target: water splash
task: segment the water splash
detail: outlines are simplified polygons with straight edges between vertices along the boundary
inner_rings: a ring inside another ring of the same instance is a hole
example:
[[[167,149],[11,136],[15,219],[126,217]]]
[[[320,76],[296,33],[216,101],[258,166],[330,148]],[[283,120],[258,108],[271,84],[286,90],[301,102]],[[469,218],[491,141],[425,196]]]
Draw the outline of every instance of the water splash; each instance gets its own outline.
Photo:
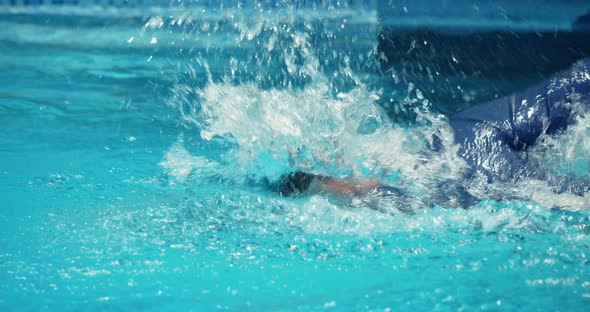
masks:
[[[412,210],[439,205],[447,207],[463,205],[453,194],[454,189],[465,191],[481,199],[532,201],[547,207],[587,208],[584,197],[556,193],[544,182],[527,179],[509,184],[500,182],[490,184],[483,179],[464,180],[465,162],[458,155],[452,132],[445,117],[431,111],[430,103],[412,83],[401,89],[396,101],[415,114],[411,123],[392,124],[381,104],[389,99],[372,77],[379,74],[374,43],[352,48],[340,43],[362,41],[357,32],[339,29],[351,18],[345,15],[324,17],[289,14],[251,18],[238,11],[230,11],[225,16],[229,23],[219,23],[214,29],[233,30],[234,53],[213,56],[199,53],[187,64],[185,74],[180,75],[173,88],[169,105],[179,111],[186,126],[199,129],[202,140],[225,142],[234,146],[223,152],[223,163],[216,164],[217,175],[235,183],[252,183],[262,185],[264,181],[277,180],[281,174],[297,170],[341,177],[353,176],[369,179],[378,179],[384,183],[405,189],[409,197],[402,200],[378,201],[372,206],[391,207],[384,210],[408,209]],[[556,147],[560,151],[566,153],[578,170],[586,172],[587,146],[585,121],[581,119],[567,134],[575,144]],[[186,35],[200,37],[211,31],[211,27],[187,29]],[[543,148],[561,141],[556,137],[554,143],[548,142]],[[366,28],[376,30],[378,26],[372,25]],[[557,157],[555,152],[543,153]],[[532,156],[541,153],[533,149]]]
[[[538,162],[546,164],[554,172],[558,174],[572,174],[584,178],[590,178],[590,117],[587,115],[578,115],[574,124],[568,127],[566,131],[556,136],[546,136],[541,138],[536,146],[531,150],[531,154]]]

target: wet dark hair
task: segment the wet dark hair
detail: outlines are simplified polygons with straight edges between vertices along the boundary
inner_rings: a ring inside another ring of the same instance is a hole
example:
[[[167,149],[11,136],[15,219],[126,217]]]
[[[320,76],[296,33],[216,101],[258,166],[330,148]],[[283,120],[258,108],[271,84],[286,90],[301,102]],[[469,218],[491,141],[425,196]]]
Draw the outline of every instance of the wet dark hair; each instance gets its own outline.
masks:
[[[285,174],[280,178],[278,190],[282,196],[295,196],[299,195],[307,190],[314,179],[318,177],[316,175],[300,171],[296,171],[291,173]]]

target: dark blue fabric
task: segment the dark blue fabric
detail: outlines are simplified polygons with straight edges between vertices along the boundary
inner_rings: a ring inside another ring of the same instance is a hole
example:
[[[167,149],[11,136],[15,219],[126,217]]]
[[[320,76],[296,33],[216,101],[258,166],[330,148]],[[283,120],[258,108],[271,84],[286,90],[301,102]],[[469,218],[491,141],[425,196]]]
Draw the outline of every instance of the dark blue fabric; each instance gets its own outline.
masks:
[[[574,120],[574,112],[581,110],[572,104],[581,105],[587,110],[590,105],[590,57],[577,63],[567,70],[546,81],[537,84],[521,92],[476,106],[456,114],[448,120],[454,132],[456,141],[460,146],[459,154],[469,163],[472,174],[477,171],[486,175],[489,181],[496,179],[507,181],[514,180],[524,176],[540,178],[550,180],[547,170],[537,165],[531,165],[526,154],[527,148],[534,145],[542,134],[553,134],[567,128]]]

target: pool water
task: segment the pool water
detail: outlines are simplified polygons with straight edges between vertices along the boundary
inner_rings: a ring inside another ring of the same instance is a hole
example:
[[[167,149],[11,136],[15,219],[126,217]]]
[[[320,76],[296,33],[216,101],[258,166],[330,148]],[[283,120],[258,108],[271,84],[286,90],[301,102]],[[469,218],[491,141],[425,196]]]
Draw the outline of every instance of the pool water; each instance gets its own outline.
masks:
[[[267,8],[256,6],[210,9],[199,5],[143,8],[51,6],[0,7],[0,240],[0,311],[44,310],[243,310],[266,311],[317,310],[359,311],[450,310],[548,310],[583,311],[590,302],[590,202],[587,195],[556,194],[542,181],[527,180],[515,185],[460,180],[465,164],[458,158],[447,121],[411,82],[393,82],[391,74],[381,72],[377,48],[378,16],[372,7],[324,6]],[[284,199],[264,185],[295,169],[375,179],[410,190],[411,202],[369,197],[342,199],[319,195]],[[588,178],[590,170],[589,120],[581,116],[577,124],[558,137],[550,138],[530,153],[555,171]],[[442,179],[466,183],[482,199],[475,207],[459,207],[452,201],[432,202],[442,190],[431,190]],[[425,147],[433,133],[441,137],[446,152],[430,154]]]

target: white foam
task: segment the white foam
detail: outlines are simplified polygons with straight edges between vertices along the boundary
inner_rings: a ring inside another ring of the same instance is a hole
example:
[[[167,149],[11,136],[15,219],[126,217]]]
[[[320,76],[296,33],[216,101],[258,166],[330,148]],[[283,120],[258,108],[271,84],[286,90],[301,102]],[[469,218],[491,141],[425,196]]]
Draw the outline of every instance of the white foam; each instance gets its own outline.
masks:
[[[163,160],[159,164],[165,171],[177,180],[181,182],[185,182],[188,176],[196,170],[200,172],[202,176],[213,175],[218,172],[219,164],[202,156],[193,156],[184,148],[182,136],[173,146],[172,145],[165,155]]]

